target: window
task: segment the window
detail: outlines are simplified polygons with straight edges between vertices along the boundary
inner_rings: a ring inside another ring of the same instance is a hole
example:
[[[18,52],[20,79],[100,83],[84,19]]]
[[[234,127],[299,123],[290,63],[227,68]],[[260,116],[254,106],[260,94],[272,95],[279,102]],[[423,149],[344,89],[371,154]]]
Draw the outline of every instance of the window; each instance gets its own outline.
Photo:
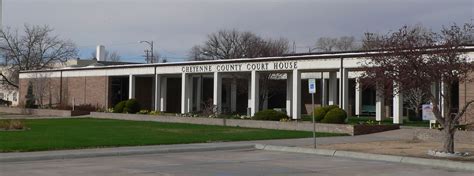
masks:
[[[4,99],[4,93],[0,93],[0,99]]]
[[[17,101],[17,93],[15,93],[17,92],[13,93],[13,101]]]

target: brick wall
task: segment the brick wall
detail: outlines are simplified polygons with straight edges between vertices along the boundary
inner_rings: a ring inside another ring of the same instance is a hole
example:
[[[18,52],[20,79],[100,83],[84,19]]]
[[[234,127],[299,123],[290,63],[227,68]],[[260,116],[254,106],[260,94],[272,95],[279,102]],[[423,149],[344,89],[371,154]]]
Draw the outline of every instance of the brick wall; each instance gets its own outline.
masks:
[[[471,82],[463,83],[460,84],[459,91],[459,105],[461,109],[464,105],[465,105],[466,101],[474,100],[474,81]],[[472,104],[471,104],[463,118],[461,120],[462,123],[474,123],[474,105]],[[471,79],[474,79],[474,73],[470,73],[472,74],[470,75]]]
[[[106,107],[108,100],[108,77],[100,77],[78,77],[62,78],[62,102],[71,106],[74,99],[76,105],[89,104],[96,105],[100,107]],[[61,78],[49,78],[41,81],[48,82],[47,86],[43,86],[45,90],[41,93],[39,91],[34,89],[33,93],[37,99],[39,99],[39,95],[42,94],[44,99],[42,101],[44,105],[48,105],[50,103],[56,105],[60,103],[60,97]],[[26,100],[25,99],[25,95],[27,94],[28,84],[31,80],[33,86],[37,85],[38,79],[21,79],[19,87],[19,99],[20,105],[24,105]]]

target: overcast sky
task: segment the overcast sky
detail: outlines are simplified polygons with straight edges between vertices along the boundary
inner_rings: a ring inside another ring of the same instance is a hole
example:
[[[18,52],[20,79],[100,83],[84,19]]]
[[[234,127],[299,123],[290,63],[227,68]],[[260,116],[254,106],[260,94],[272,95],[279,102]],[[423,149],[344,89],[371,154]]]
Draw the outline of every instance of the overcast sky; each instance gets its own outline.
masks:
[[[3,16],[4,26],[21,27],[25,24],[46,24],[54,28],[56,34],[63,38],[70,39],[77,44],[81,52],[81,58],[88,58],[97,44],[105,45],[106,49],[119,52],[124,60],[133,61],[143,61],[142,55],[146,45],[137,43],[141,40],[153,40],[158,51],[170,61],[176,61],[185,59],[190,48],[195,45],[201,43],[206,39],[206,35],[221,29],[234,29],[251,31],[266,37],[285,37],[291,42],[296,41],[297,51],[307,51],[308,46],[313,45],[318,37],[327,36],[334,37],[346,35],[351,35],[359,38],[367,31],[372,32],[385,33],[398,28],[405,24],[410,25],[419,23],[437,31],[442,25],[449,25],[453,23],[463,24],[471,21],[474,17],[474,0],[3,0]]]

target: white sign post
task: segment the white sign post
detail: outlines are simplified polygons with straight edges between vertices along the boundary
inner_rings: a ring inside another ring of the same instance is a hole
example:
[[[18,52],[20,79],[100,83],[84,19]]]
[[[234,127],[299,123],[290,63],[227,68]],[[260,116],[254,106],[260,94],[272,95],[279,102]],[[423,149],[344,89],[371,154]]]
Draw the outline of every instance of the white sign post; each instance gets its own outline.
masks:
[[[309,93],[312,94],[312,107],[313,109],[312,114],[313,130],[313,134],[314,148],[316,148],[316,136],[315,127],[316,129],[315,122],[315,115],[314,108],[315,110],[314,99],[314,95],[316,92],[316,86],[315,79],[309,79],[308,82],[309,89]]]
[[[429,120],[430,122],[430,129],[433,128],[432,124],[436,124],[436,118],[433,112],[433,108],[432,104],[425,104],[423,105],[422,106],[422,120]]]

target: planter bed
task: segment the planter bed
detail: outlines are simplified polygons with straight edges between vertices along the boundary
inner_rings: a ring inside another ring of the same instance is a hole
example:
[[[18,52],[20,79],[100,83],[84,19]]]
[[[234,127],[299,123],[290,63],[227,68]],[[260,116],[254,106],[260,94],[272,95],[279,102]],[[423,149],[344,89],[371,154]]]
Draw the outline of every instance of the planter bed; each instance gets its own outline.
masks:
[[[216,125],[240,127],[257,128],[302,131],[313,131],[313,124],[310,122],[302,122],[304,121],[297,122],[293,121],[289,122],[271,121],[248,120],[230,119],[211,118],[195,117],[166,116],[162,115],[152,115],[130,114],[113,113],[91,112],[91,116],[94,118],[117,119],[124,120],[149,121],[164,122],[197,124]],[[334,124],[316,123],[316,132],[338,133],[342,133],[350,135],[357,135],[373,133],[397,129],[399,129],[399,125],[360,125],[338,124]]]
[[[46,116],[50,116],[67,117],[83,115],[87,115],[91,113],[87,111],[76,111],[66,110],[46,109],[32,109],[24,108],[6,107],[0,107],[0,112],[12,114],[23,114],[27,115]]]

